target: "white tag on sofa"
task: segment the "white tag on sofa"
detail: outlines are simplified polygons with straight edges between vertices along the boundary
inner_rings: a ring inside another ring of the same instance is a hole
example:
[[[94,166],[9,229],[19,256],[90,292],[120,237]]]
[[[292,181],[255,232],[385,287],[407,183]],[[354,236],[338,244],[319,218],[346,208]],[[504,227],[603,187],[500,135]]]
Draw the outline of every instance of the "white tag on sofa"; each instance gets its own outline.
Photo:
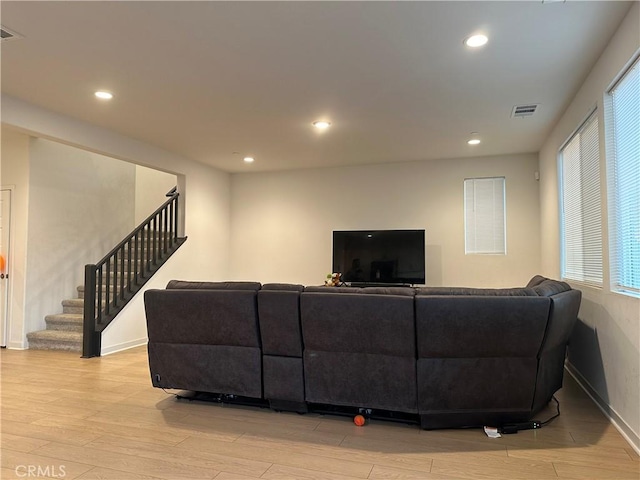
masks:
[[[484,426],[484,431],[486,435],[490,438],[500,438],[501,434],[498,432],[498,428],[494,427],[490,427]]]

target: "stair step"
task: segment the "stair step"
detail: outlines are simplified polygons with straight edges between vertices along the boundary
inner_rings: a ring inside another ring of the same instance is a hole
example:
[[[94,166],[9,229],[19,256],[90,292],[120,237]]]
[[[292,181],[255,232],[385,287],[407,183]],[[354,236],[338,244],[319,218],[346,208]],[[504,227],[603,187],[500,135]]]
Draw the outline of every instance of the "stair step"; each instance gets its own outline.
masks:
[[[45,315],[45,320],[48,330],[69,331],[73,331],[82,332],[83,326],[83,314],[70,314],[65,313],[61,314]]]
[[[54,330],[43,330],[41,331],[31,332],[26,335],[29,343],[29,349],[40,350],[61,350],[78,352],[82,351],[83,336],[81,332]]]
[[[84,299],[74,298],[76,299],[68,299],[62,301],[63,311],[64,314],[83,314],[84,308]]]
[[[63,310],[63,314],[77,314],[84,315],[84,298],[75,298],[73,299],[63,300],[62,302]],[[104,307],[105,302],[103,302]]]

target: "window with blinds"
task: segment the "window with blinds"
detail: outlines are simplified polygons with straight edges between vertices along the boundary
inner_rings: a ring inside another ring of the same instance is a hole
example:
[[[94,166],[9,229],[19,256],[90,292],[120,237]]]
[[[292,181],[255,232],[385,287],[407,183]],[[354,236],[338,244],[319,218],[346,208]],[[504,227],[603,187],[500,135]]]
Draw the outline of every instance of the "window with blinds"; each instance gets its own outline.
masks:
[[[609,202],[611,266],[611,280],[613,290],[628,292],[640,295],[640,67],[638,59],[609,92],[609,98],[607,116],[607,136],[609,179]]]
[[[465,254],[506,254],[506,240],[505,181],[504,176],[496,178],[480,178],[464,179],[465,228]]]
[[[603,280],[602,253],[602,232],[599,147],[597,114],[595,111],[560,150],[561,204],[562,278],[601,287]]]

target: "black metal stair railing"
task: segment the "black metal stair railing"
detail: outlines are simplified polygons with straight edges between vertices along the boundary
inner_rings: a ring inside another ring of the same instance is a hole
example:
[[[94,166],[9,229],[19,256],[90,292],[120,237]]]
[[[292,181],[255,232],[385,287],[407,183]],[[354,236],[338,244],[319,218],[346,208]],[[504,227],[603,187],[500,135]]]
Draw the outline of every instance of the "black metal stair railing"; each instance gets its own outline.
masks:
[[[176,187],[166,194],[170,198],[97,263],[85,265],[83,336],[83,358],[100,356],[101,348],[101,333],[124,307],[162,265],[185,241],[187,237],[178,237],[178,193]]]

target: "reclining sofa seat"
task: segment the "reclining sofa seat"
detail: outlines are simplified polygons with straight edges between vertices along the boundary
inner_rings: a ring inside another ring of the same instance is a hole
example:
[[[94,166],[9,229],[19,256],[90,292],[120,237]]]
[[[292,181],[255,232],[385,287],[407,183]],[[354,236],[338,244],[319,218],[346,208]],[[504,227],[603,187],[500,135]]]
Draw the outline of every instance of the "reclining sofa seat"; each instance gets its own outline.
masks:
[[[418,358],[417,363],[418,403],[421,427],[426,429],[477,426],[527,421],[548,403],[555,391],[562,386],[563,368],[567,342],[574,325],[582,294],[563,282],[534,277],[527,287],[510,289],[472,289],[468,288],[428,287],[416,289],[416,323]]]
[[[417,413],[415,332],[414,323],[414,290],[410,288],[394,288],[306,287],[300,298],[300,305],[304,351],[305,399],[311,403],[351,406],[411,413]]]
[[[148,354],[153,387],[173,388],[203,392],[231,394],[262,399],[262,362],[256,297],[261,285],[256,282],[188,282],[172,280],[165,290],[147,290],[144,295],[148,334]]]

